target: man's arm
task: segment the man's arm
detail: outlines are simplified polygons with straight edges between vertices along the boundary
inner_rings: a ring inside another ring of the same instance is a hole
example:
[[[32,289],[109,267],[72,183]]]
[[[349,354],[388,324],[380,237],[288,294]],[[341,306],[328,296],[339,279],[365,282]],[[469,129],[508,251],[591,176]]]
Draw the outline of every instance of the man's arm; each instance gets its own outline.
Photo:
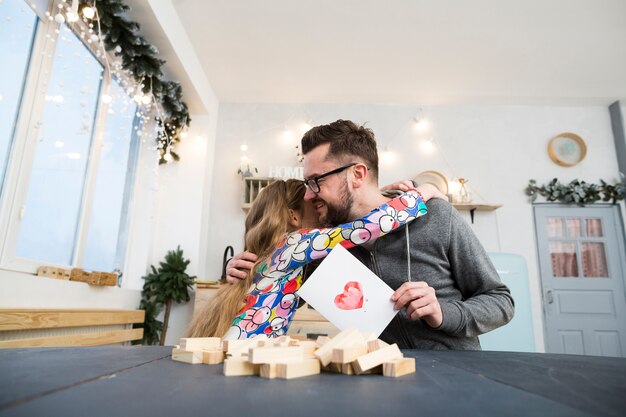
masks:
[[[405,282],[395,291],[391,298],[398,310],[406,306],[406,316],[412,320],[422,319],[427,325],[452,335],[472,337],[488,332],[507,323],[512,319],[514,312],[514,303],[509,290],[500,280],[498,275],[486,252],[466,221],[462,219],[458,212],[452,208],[450,212],[450,234],[446,247],[452,275],[463,296],[463,300],[453,301],[439,301],[433,288],[423,281]]]
[[[477,336],[497,328],[509,322],[514,314],[514,302],[509,289],[501,281],[495,268],[485,250],[467,222],[460,215],[456,210],[452,210],[451,219],[450,239],[448,247],[448,255],[452,273],[459,289],[463,296],[464,300],[441,302],[443,320],[439,329],[450,334],[469,337]]]

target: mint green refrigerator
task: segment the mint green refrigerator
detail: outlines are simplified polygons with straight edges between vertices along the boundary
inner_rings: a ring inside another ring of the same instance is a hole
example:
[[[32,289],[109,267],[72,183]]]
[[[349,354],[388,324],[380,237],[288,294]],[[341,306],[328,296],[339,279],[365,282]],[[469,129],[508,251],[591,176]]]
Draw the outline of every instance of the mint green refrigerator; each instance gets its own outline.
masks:
[[[496,351],[536,352],[534,338],[527,267],[525,259],[519,255],[503,253],[488,253],[503,283],[509,287],[515,303],[515,316],[507,325],[480,336],[479,339],[483,350]]]

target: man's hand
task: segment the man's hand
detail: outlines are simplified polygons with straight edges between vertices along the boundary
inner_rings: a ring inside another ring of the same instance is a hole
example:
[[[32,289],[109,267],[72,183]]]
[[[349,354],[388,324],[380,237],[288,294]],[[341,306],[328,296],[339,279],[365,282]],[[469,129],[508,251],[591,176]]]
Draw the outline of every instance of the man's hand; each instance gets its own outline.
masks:
[[[430,327],[437,328],[441,325],[443,318],[441,308],[436,296],[435,290],[423,281],[417,282],[406,282],[397,289],[390,299],[395,303],[395,309],[398,310],[406,306],[406,315],[411,320],[423,319]]]
[[[253,253],[245,251],[245,252],[238,253],[228,261],[226,269],[226,279],[230,284],[234,284],[242,280],[246,279],[250,270],[254,267],[254,263],[257,259],[257,256]]]

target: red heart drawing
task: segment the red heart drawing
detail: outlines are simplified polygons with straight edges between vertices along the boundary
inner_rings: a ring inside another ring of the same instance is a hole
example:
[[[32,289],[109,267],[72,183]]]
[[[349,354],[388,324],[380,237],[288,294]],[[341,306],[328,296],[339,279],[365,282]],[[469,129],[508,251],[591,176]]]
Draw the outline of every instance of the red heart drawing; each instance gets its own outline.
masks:
[[[355,281],[349,281],[344,287],[344,291],[336,296],[334,302],[337,307],[344,310],[348,310],[359,309],[363,307],[363,303],[364,297],[361,288],[360,283]]]

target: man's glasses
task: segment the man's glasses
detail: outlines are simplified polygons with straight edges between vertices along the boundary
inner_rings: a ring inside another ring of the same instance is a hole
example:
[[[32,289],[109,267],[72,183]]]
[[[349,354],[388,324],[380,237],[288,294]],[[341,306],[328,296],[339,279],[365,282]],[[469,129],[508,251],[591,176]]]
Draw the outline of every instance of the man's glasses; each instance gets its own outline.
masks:
[[[320,175],[313,178],[307,179],[304,180],[305,186],[309,188],[312,192],[316,193],[320,193],[320,186],[318,181],[323,178],[331,175],[339,173],[357,164],[358,163],[350,163],[350,164],[343,166],[328,172]]]

